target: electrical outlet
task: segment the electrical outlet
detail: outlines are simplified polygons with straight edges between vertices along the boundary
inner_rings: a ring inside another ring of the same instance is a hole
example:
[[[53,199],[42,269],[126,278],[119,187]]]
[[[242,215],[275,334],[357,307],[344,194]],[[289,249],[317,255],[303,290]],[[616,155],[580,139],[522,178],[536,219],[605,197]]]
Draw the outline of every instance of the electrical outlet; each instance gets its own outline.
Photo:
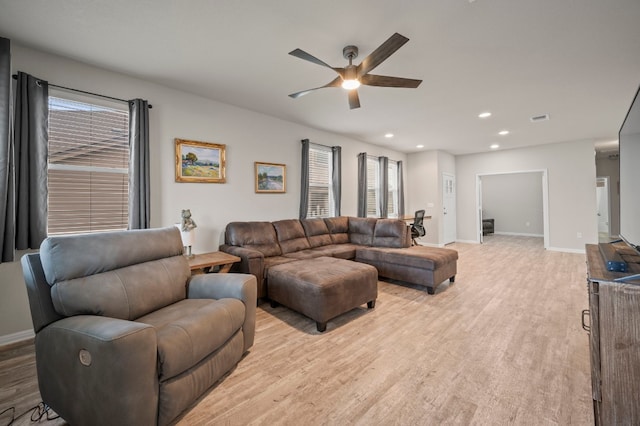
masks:
[[[526,227],[529,227],[530,226],[530,222],[528,220],[525,224]]]
[[[580,238],[578,239],[582,238],[582,233],[581,232],[577,232],[577,238]]]

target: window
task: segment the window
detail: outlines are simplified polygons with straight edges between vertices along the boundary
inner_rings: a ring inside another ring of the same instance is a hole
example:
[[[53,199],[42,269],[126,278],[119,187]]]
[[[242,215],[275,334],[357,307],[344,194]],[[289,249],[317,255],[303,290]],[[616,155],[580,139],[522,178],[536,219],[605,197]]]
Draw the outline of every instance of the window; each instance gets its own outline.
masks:
[[[387,192],[387,212],[386,217],[395,218],[399,217],[399,193],[398,170],[398,161],[388,160],[387,173],[387,187],[383,188],[379,157],[367,156],[367,217],[382,217],[380,210],[380,198],[383,190]]]
[[[334,216],[334,212],[332,188],[332,153],[331,148],[312,144],[309,147],[309,201],[307,214],[307,218],[317,218]]]
[[[379,174],[379,162],[377,157],[367,157],[367,217],[379,217],[378,208],[379,208],[378,197],[379,183],[380,179]]]
[[[49,150],[48,173],[48,235],[94,232],[127,229],[128,225],[129,123],[128,111],[110,107],[50,96],[49,101]]]

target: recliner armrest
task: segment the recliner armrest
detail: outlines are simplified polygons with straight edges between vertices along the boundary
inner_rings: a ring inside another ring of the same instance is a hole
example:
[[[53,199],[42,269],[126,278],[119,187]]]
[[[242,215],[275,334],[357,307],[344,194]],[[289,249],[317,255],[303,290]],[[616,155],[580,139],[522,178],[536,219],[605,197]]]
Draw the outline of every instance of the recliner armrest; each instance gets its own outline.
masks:
[[[243,325],[244,341],[244,350],[245,352],[253,345],[255,332],[255,325],[257,298],[257,281],[255,276],[248,274],[241,274],[231,273],[229,274],[206,274],[193,276],[188,283],[187,297],[191,299],[212,299],[233,298],[241,300],[245,306],[245,320]]]
[[[52,407],[57,413],[71,424],[95,424],[106,419],[113,424],[155,424],[157,420],[158,398],[157,349],[156,331],[153,327],[141,323],[99,316],[81,315],[59,320],[42,329],[35,338],[38,378],[43,401]],[[70,403],[70,401],[91,401],[91,403]]]

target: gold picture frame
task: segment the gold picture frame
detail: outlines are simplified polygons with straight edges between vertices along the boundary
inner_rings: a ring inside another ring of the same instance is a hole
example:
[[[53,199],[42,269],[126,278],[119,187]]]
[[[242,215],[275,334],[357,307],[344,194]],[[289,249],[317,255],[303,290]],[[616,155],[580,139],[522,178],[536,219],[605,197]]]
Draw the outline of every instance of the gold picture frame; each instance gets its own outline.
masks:
[[[226,183],[226,166],[225,155],[226,145],[206,142],[195,141],[175,138],[175,178],[176,182]]]
[[[284,164],[259,162],[255,162],[255,193],[286,193],[286,165]]]

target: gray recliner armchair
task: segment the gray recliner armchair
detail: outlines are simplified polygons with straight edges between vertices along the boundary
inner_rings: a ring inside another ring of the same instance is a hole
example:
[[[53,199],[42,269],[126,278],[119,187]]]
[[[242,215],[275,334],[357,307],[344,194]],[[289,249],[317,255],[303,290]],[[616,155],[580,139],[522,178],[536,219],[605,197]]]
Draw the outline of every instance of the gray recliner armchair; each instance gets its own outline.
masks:
[[[21,260],[27,287],[34,328],[38,380],[42,400],[70,424],[164,425],[172,421],[210,387],[238,363],[254,342],[256,299],[256,278],[247,274],[208,274],[191,277],[178,228],[168,228],[53,237],[47,238],[42,244],[39,253],[26,255]]]

